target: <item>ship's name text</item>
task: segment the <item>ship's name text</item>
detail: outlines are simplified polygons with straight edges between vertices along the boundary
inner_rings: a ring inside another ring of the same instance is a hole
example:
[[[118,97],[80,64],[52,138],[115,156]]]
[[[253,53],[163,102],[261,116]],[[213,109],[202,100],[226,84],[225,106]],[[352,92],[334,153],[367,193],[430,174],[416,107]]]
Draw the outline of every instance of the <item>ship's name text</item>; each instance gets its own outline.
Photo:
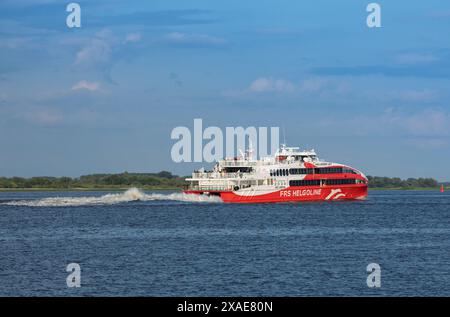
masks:
[[[321,189],[306,189],[302,190],[298,189],[299,190],[284,190],[280,191],[280,197],[295,197],[308,196],[312,196],[321,195]]]

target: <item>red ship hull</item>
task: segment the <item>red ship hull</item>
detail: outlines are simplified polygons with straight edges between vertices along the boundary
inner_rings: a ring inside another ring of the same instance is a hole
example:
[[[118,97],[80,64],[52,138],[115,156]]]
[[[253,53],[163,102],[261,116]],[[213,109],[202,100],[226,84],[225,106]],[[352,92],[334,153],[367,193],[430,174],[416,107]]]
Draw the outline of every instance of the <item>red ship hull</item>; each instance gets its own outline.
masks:
[[[189,190],[185,190],[184,193],[189,194],[204,194],[214,196],[219,196],[225,203],[264,203],[287,202],[312,201],[352,200],[363,199],[367,197],[368,192],[368,188],[367,184],[357,184],[353,185],[327,186],[294,187],[290,187],[268,193],[260,194],[251,191],[241,194],[239,192],[227,191],[211,191]]]

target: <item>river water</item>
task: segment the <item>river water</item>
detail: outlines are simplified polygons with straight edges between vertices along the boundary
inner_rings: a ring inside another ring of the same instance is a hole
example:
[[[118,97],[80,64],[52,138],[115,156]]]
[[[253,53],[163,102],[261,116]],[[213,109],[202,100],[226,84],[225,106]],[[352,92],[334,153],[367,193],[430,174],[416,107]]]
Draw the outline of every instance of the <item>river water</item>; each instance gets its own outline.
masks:
[[[123,193],[91,192],[36,192],[0,193],[0,296],[38,296],[49,295],[72,296],[99,295],[138,296],[288,296],[319,295],[369,296],[376,295],[426,296],[450,295],[450,194],[436,191],[371,191],[365,201],[261,204],[248,205],[226,204],[214,199],[192,197],[176,192],[144,192],[133,189]],[[68,263],[80,264],[81,288],[69,288],[66,283]],[[366,269],[369,263],[377,263],[381,268],[381,288],[369,288],[367,284],[368,273]]]

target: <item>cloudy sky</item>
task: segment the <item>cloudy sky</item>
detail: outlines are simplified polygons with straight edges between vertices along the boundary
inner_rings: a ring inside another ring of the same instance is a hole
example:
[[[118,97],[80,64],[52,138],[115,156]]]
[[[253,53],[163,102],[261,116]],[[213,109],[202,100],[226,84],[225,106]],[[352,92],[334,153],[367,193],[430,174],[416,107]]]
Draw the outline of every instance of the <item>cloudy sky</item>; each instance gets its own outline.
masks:
[[[170,132],[177,126],[193,127],[193,118],[203,118],[203,126],[283,126],[288,144],[315,149],[323,159],[350,164],[370,175],[408,177],[434,177],[440,180],[450,180],[450,4],[442,1],[378,1],[382,9],[382,28],[368,28],[366,24],[368,1],[355,0],[339,1],[239,1],[235,0],[219,1],[124,1],[80,1],[82,27],[71,29],[66,26],[66,6],[71,1],[33,0],[1,0],[0,5],[0,176],[74,176],[97,172],[151,172],[166,169],[186,176],[197,164],[172,162]]]

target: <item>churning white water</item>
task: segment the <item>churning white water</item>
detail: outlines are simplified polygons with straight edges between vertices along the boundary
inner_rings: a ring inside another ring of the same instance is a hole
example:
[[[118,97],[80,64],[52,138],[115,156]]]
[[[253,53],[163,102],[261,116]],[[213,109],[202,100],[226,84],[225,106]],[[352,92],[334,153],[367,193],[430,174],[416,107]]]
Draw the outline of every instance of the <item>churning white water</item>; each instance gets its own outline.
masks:
[[[218,197],[210,196],[179,193],[163,194],[155,193],[147,194],[136,188],[132,188],[123,193],[111,194],[95,197],[55,197],[32,200],[28,200],[12,201],[4,203],[4,205],[17,206],[44,207],[72,206],[95,205],[104,205],[121,203],[135,201],[154,201],[158,200],[163,201],[199,202],[205,202],[218,203],[223,201]]]

